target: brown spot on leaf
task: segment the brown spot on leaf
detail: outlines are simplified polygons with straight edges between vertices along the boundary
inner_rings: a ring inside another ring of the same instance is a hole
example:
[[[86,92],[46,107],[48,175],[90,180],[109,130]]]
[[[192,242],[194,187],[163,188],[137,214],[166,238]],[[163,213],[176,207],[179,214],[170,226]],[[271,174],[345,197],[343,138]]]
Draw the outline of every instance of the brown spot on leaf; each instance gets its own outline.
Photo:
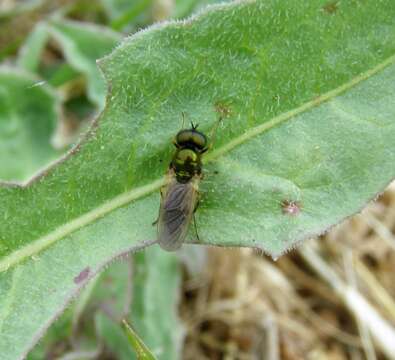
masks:
[[[323,12],[325,12],[332,15],[333,14],[338,10],[338,1],[335,1],[328,3],[321,8],[325,11]]]
[[[296,202],[297,201],[284,200],[281,204],[283,214],[294,216],[296,216],[300,213],[301,209],[301,207],[300,203]]]
[[[215,111],[223,118],[229,117],[232,113],[230,106],[222,102],[216,102],[215,105]]]
[[[88,267],[86,267],[73,279],[75,284],[79,284],[85,280],[86,280],[90,273],[90,268]]]

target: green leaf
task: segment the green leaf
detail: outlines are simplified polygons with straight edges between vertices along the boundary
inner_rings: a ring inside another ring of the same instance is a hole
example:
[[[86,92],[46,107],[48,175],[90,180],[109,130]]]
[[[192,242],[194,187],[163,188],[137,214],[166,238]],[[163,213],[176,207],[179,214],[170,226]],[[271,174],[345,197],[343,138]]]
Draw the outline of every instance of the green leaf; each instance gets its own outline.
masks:
[[[111,27],[114,29],[119,31],[132,24],[132,23],[137,17],[141,15],[151,7],[153,0],[139,0],[132,3],[129,9],[123,12],[122,15],[115,19],[111,23]]]
[[[129,0],[100,0],[101,3],[104,8],[111,19],[113,19],[117,18],[121,16],[126,12],[130,10],[133,6],[135,4]]]
[[[365,203],[376,196],[395,177],[395,121],[394,95],[395,73],[395,8],[390,0],[377,2],[339,2],[330,12],[324,1],[288,2],[273,0],[216,6],[186,22],[164,24],[139,33],[128,39],[101,63],[110,87],[105,110],[80,145],[75,148],[64,161],[48,169],[28,186],[0,186],[0,333],[0,353],[11,359],[19,358],[29,350],[47,327],[87,280],[115,256],[152,243],[156,236],[152,222],[157,217],[160,187],[174,149],[170,141],[181,126],[181,111],[187,112],[190,119],[199,122],[201,131],[209,133],[218,120],[218,111],[227,115],[218,130],[213,149],[205,155],[205,177],[202,182],[202,202],[195,215],[201,243],[228,246],[253,246],[277,256],[303,239],[320,233],[363,207]],[[192,231],[190,241],[196,241]]]
[[[57,157],[60,153],[51,146],[51,139],[58,121],[59,111],[59,104],[57,96],[51,88],[42,84],[32,75],[17,69],[2,66],[0,72],[0,179],[7,180],[26,180],[41,168]]]
[[[37,24],[33,30],[29,35],[26,40],[24,44],[20,49],[17,61],[18,66],[28,71],[36,72],[39,66],[43,50],[48,41],[49,36],[47,27],[47,23],[42,22]]]
[[[120,325],[112,320],[107,316],[101,312],[98,312],[95,316],[95,322],[97,331],[103,342],[116,357],[114,358],[121,360],[128,360],[135,359],[134,353],[128,341],[128,337],[123,331]]]
[[[155,246],[144,251],[137,253],[134,257],[134,296],[132,306],[132,312],[129,318],[133,326],[150,350],[160,359],[177,359],[181,358],[181,347],[184,334],[184,330],[177,313],[180,293],[181,275],[179,263],[177,257],[173,254],[163,252],[160,248]]]
[[[96,65],[96,60],[111,52],[122,37],[117,33],[107,28],[96,25],[76,22],[72,21],[58,19],[60,20],[52,20],[48,26],[50,34],[59,44],[69,64],[87,77],[88,96],[100,109],[104,107],[106,88],[105,82]]]
[[[128,323],[124,320],[123,323],[130,345],[132,346],[136,353],[138,359],[141,360],[153,360],[157,359],[155,357],[141,339],[138,335]]]

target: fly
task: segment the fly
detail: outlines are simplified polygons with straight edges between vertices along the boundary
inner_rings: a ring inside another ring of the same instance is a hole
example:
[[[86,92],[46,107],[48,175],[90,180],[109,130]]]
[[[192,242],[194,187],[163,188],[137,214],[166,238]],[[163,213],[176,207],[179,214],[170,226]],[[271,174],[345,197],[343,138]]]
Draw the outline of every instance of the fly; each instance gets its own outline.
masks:
[[[202,177],[202,156],[209,148],[207,138],[203,133],[197,130],[197,126],[192,124],[190,129],[184,129],[178,132],[173,142],[176,149],[168,169],[166,185],[161,189],[161,202],[158,221],[158,241],[160,246],[165,250],[172,251],[177,250],[181,246],[185,239],[194,213],[197,208],[199,199],[199,184]]]

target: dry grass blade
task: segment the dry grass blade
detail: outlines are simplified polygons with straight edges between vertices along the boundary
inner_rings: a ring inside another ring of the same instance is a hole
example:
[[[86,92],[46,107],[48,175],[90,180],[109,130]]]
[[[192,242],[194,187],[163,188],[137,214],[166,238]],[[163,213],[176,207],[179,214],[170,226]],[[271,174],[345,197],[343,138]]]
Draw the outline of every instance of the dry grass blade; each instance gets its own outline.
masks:
[[[311,246],[306,244],[299,250],[304,259],[324,280],[328,282],[331,286],[342,299],[348,308],[361,323],[365,325],[383,352],[390,358],[395,358],[395,330],[356,289],[344,283],[343,281],[320,256],[318,252]]]

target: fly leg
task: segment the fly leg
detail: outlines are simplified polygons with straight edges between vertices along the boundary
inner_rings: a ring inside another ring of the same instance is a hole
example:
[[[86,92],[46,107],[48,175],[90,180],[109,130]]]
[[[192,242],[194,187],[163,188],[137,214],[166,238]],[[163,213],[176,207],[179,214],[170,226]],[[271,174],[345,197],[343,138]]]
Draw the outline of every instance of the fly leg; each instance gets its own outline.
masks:
[[[194,225],[196,236],[199,243],[200,241],[200,240],[197,229],[195,214],[195,213],[194,211],[193,216]]]
[[[164,186],[162,186],[160,190],[161,198],[161,202],[163,201],[164,197]],[[159,218],[159,213],[158,216],[155,221],[152,222],[152,226],[154,226],[158,224]]]
[[[206,148],[202,150],[202,154],[206,152],[212,148],[215,142],[217,130],[220,123],[223,119],[223,118],[221,115],[218,120],[211,130],[209,136],[210,142]]]
[[[194,227],[196,235],[198,242],[200,242],[200,240],[197,229],[197,225],[196,220],[195,213],[200,203],[200,197],[198,193],[198,199],[196,203],[196,205],[193,212],[193,217]]]

